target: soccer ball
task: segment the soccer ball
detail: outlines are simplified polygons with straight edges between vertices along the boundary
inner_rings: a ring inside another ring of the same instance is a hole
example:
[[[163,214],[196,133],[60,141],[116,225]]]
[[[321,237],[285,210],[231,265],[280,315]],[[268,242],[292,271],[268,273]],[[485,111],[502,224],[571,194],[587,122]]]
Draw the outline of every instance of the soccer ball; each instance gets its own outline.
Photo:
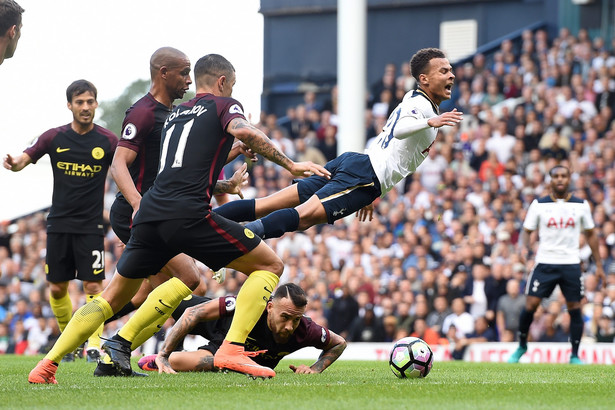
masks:
[[[399,378],[419,378],[426,377],[429,373],[433,364],[433,353],[428,344],[419,338],[411,337],[406,337],[395,342],[390,353],[389,365],[393,373]]]

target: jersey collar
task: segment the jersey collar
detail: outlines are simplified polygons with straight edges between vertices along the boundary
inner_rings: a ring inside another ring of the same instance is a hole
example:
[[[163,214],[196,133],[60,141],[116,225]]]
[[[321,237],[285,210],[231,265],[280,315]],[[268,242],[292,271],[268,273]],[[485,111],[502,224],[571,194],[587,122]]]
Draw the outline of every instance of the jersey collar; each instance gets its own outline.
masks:
[[[551,192],[549,195],[554,202],[557,202],[557,200],[561,199],[565,201],[566,202],[568,202],[572,196],[572,193],[568,193],[566,197],[564,198],[559,198],[555,197]]]
[[[436,115],[439,115],[439,109],[438,107],[431,99],[427,94],[425,91],[424,91],[419,87],[418,87],[415,92],[425,97],[430,103]]]

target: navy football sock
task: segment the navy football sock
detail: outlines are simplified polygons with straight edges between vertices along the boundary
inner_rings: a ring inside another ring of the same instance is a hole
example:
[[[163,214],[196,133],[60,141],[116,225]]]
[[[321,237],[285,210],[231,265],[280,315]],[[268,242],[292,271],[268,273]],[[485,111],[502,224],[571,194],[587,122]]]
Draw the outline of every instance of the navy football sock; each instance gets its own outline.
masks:
[[[253,221],[256,219],[255,212],[255,199],[249,199],[243,200],[232,201],[214,209],[215,213],[235,222]]]
[[[527,311],[524,307],[521,313],[520,317],[519,330],[519,343],[521,347],[527,347],[527,341],[529,329],[533,319],[534,311]]]
[[[584,324],[580,309],[569,310],[570,320],[570,339],[572,347],[571,355],[578,356],[579,346],[583,331]]]
[[[285,208],[287,209],[278,210],[259,220],[246,224],[246,227],[264,239],[275,238],[282,236],[284,233],[288,232],[297,231],[299,224],[299,213],[293,208]]]

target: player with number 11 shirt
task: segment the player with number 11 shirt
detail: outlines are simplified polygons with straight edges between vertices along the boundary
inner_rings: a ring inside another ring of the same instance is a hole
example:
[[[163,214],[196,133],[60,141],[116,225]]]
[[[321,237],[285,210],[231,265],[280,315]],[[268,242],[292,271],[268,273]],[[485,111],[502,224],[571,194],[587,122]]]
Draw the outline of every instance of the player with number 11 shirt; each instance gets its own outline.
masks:
[[[276,372],[254,362],[244,347],[246,337],[260,317],[283,271],[283,262],[260,238],[237,223],[211,212],[210,202],[217,177],[229,154],[234,138],[241,140],[253,151],[283,167],[296,176],[312,175],[329,176],[327,169],[310,162],[295,163],[278,150],[264,133],[246,121],[240,103],[231,98],[235,77],[234,67],[223,56],[211,54],[199,59],[194,69],[198,95],[194,99],[175,108],[169,116],[163,128],[159,172],[153,186],[143,197],[134,219],[130,239],[117,265],[117,271],[101,296],[78,311],[49,353],[30,373],[29,380],[35,383],[54,383],[58,360],[64,353],[79,345],[90,330],[110,317],[128,302],[138,289],[143,278],[159,270],[175,255],[184,252],[215,270],[225,266],[249,275],[237,295],[236,312],[227,336],[214,357],[214,366],[258,377],[274,377]],[[126,375],[132,373],[130,358],[132,341],[115,335],[106,350],[116,368]],[[159,298],[157,287],[149,296],[172,310],[193,291],[180,280],[168,280],[174,287]],[[157,309],[143,309],[144,305],[134,314],[147,327],[160,316]]]

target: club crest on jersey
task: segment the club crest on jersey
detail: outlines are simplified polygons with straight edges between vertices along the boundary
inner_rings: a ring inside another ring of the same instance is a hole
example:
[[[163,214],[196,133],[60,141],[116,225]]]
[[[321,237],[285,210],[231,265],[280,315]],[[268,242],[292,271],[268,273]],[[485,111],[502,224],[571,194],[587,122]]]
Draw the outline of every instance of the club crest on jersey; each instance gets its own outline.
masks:
[[[134,138],[137,132],[137,129],[135,125],[131,123],[130,123],[125,126],[125,127],[122,134],[122,138],[129,140]]]
[[[238,104],[233,104],[229,109],[229,113],[232,114],[244,114],[241,108]]]
[[[105,151],[100,147],[95,147],[92,151],[92,157],[97,160],[98,160],[102,159],[105,155]]]

